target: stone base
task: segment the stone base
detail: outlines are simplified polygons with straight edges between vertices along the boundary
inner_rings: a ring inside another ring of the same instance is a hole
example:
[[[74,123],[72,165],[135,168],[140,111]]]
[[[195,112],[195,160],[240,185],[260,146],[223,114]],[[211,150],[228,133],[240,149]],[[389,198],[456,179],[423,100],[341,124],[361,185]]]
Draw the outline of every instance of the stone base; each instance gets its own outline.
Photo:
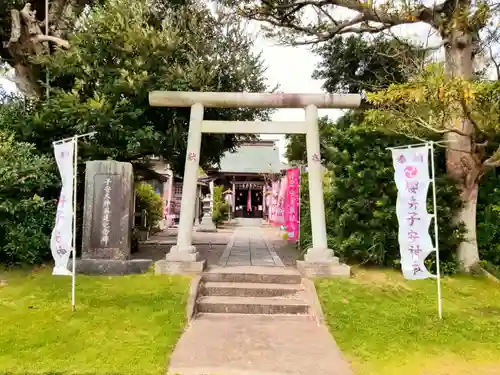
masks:
[[[76,270],[77,274],[98,275],[125,275],[146,273],[153,263],[152,259],[117,260],[96,259],[76,259]],[[68,266],[68,270],[72,270],[72,260],[70,259]]]
[[[201,273],[204,269],[206,261],[205,260],[199,261],[173,261],[165,259],[155,262],[155,274],[159,275],[162,274],[189,274],[187,275],[197,274]]]
[[[166,253],[166,260],[170,261],[174,261],[193,262],[199,260],[199,254],[195,246],[180,247],[177,245],[173,245],[167,255]]]
[[[338,258],[334,256],[334,253],[332,249],[324,248],[309,248],[304,256],[304,261],[310,263],[330,263],[339,264]]]
[[[217,227],[216,229],[215,225],[209,226],[203,226],[203,224],[201,224],[195,228],[195,231],[198,232],[217,232]]]
[[[312,278],[318,278],[325,277],[323,278],[336,277],[351,277],[350,267],[348,265],[339,263],[337,258],[335,258],[338,261],[325,262],[319,262],[297,261],[297,268],[301,274],[307,277]]]
[[[212,220],[211,216],[204,216],[202,219],[201,223],[195,227],[195,231],[200,232],[217,232],[217,229],[215,225]]]

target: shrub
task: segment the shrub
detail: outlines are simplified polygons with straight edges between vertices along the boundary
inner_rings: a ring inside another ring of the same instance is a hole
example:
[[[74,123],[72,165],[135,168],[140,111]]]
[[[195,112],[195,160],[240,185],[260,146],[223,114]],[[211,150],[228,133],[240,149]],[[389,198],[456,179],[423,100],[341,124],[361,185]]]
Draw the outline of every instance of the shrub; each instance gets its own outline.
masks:
[[[212,219],[216,226],[220,225],[224,221],[228,219],[229,206],[225,200],[223,194],[224,186],[215,186],[214,189],[213,206]]]
[[[135,188],[136,197],[136,201],[135,208],[137,213],[145,211],[147,215],[147,227],[142,229],[152,230],[150,229],[157,227],[159,222],[163,216],[163,202],[160,196],[154,190],[152,186],[146,183],[142,182],[137,184]]]
[[[481,259],[493,265],[500,266],[500,177],[493,171],[488,174],[480,184],[477,211],[477,237],[480,254]]]
[[[51,189],[57,183],[57,178],[53,171],[53,161],[48,157],[38,155],[33,145],[14,141],[13,136],[5,131],[0,130],[0,263],[6,265],[31,264],[41,263],[50,256],[50,236],[54,225],[56,204],[54,200],[43,200],[43,194],[47,189]]]
[[[347,262],[370,265],[395,266],[399,264],[398,225],[395,209],[397,190],[395,183],[391,154],[387,147],[410,143],[407,138],[354,128],[332,130],[328,139],[327,166],[334,176],[328,176],[331,183],[330,188],[325,190],[325,211],[327,228],[328,244],[340,258]],[[439,161],[436,174],[440,253],[443,272],[452,273],[456,272],[455,261],[455,251],[462,234],[461,229],[452,224],[453,212],[461,206],[456,188],[446,177],[444,171],[444,155],[439,151],[437,157]],[[301,213],[303,217],[301,221],[301,248],[305,249],[312,245],[307,175],[302,181]],[[429,256],[427,262],[431,269],[435,268],[433,256]],[[428,212],[432,212],[432,200],[428,199]]]

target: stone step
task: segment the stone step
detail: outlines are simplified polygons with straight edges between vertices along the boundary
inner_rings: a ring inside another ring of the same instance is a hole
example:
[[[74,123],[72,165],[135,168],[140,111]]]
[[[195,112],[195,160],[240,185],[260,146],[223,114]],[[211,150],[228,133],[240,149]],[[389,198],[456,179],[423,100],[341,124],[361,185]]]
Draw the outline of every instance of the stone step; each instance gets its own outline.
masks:
[[[224,296],[247,297],[266,297],[289,296],[294,294],[302,290],[301,285],[297,284],[279,284],[257,283],[221,282],[206,282],[201,287],[201,294],[205,296]]]
[[[197,300],[197,313],[223,313],[246,314],[307,314],[309,311],[309,305],[303,300],[291,298],[271,298],[249,297],[206,296],[203,296]]]
[[[279,322],[288,321],[294,322],[307,321],[311,321],[317,323],[316,317],[312,314],[251,314],[250,316],[258,321],[274,321],[278,320]],[[217,322],[218,321],[224,321],[231,320],[234,322],[235,319],[248,318],[248,315],[235,313],[204,313],[198,312],[195,316],[196,319],[208,320]]]
[[[301,284],[301,274],[296,270],[282,267],[237,266],[233,267],[214,268],[203,273],[202,277],[202,281],[206,282],[251,283],[282,284]]]

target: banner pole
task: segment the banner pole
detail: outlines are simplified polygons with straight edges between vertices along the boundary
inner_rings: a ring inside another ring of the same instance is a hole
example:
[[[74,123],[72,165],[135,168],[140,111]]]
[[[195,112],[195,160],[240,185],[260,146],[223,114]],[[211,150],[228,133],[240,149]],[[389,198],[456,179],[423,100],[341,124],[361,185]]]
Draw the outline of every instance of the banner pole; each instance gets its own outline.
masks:
[[[48,36],[49,34],[49,0],[45,0],[45,35]],[[49,72],[47,68],[46,75],[46,99],[48,100],[50,93],[50,87]]]
[[[73,252],[72,256],[73,260],[72,265],[72,311],[75,312],[76,310],[76,300],[75,296],[76,282],[76,240],[77,232],[76,234],[77,220],[77,192],[78,160],[78,139],[76,136],[73,138],[74,146],[74,158],[73,181],[74,186],[73,189],[73,234],[72,238],[73,242]]]
[[[301,224],[301,191],[302,171],[302,164],[299,164],[299,180],[298,199],[298,231],[297,248],[300,249],[300,244]]]
[[[434,141],[429,142],[430,146],[431,158],[431,166],[433,193],[433,209],[434,229],[436,260],[436,269],[437,283],[438,305],[438,313],[439,319],[442,319],[442,309],[441,286],[440,264],[439,249],[438,234],[437,211],[436,191],[435,176],[434,150]]]

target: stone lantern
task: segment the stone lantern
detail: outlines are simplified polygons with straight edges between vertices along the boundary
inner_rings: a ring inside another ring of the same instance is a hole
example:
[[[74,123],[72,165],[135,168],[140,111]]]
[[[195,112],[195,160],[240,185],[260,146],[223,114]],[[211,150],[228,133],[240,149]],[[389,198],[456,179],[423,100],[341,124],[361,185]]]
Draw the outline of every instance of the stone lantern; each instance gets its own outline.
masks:
[[[211,195],[207,194],[203,200],[202,203],[203,216],[200,224],[197,226],[196,231],[201,232],[216,232],[217,230],[215,225],[212,219],[212,202]]]

